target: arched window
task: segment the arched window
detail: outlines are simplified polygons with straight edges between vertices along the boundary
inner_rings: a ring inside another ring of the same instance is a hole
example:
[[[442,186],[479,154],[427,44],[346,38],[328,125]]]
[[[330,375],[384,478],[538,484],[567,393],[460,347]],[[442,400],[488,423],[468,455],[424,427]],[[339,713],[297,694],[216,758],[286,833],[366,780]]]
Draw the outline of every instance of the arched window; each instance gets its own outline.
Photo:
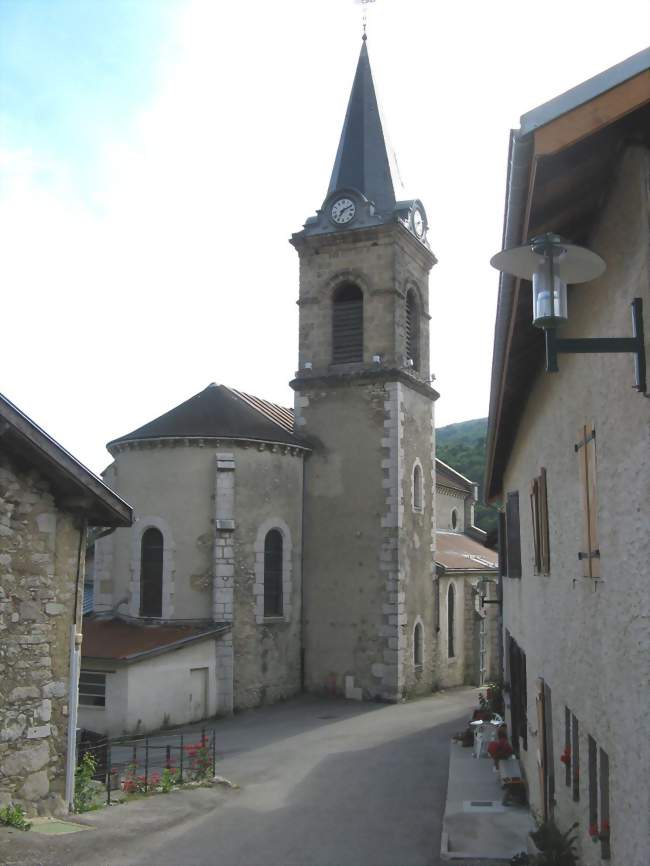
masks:
[[[419,314],[417,298],[414,290],[410,289],[407,294],[406,299],[406,354],[407,364],[415,370],[419,370]]]
[[[272,529],[266,535],[264,545],[264,617],[278,617],[283,616],[283,538],[281,532],[276,529]]]
[[[456,509],[452,509],[451,516],[451,525],[454,530],[457,528],[458,518]]]
[[[141,546],[140,591],[140,615],[144,617],[162,617],[163,562],[163,553],[164,545],[162,532],[155,528],[149,528],[142,534]]]
[[[421,511],[423,507],[423,491],[422,470],[420,464],[415,464],[413,471],[413,508],[416,510]]]
[[[453,584],[450,584],[448,589],[447,602],[447,626],[448,648],[448,658],[455,657],[454,638],[455,616],[455,590]]]
[[[414,630],[413,645],[413,658],[415,667],[422,667],[423,663],[423,629],[421,623],[416,623]]]
[[[338,287],[333,297],[332,318],[332,364],[356,363],[363,361],[363,295],[359,287],[351,283],[346,283]]]

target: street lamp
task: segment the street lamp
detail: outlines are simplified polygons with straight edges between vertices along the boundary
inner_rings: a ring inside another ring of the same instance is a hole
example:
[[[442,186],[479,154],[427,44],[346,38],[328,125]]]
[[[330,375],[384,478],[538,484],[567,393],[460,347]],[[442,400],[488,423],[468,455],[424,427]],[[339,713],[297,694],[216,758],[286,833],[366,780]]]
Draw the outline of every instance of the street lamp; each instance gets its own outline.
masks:
[[[635,357],[635,388],[643,394],[646,390],[646,366],[641,298],[634,298],[631,305],[633,333],[632,338],[596,338],[562,339],[557,337],[556,329],[567,320],[567,284],[591,281],[601,275],[606,267],[605,262],[596,254],[586,248],[566,243],[556,234],[549,233],[532,238],[526,245],[501,251],[491,259],[491,265],[505,273],[532,281],[533,299],[533,324],[544,330],[546,345],[546,372],[558,372],[557,353],[633,353]]]

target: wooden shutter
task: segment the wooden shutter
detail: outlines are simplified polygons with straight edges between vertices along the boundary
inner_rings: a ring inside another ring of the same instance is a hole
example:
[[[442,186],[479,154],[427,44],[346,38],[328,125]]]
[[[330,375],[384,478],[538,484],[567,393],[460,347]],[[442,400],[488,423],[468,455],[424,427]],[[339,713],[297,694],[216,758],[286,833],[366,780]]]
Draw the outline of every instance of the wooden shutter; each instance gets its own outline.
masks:
[[[519,496],[518,492],[507,493],[506,514],[507,565],[507,576],[511,578],[520,578],[522,574],[521,563],[520,529],[519,508]]]
[[[597,529],[597,509],[595,431],[593,425],[582,425],[579,431],[577,443],[575,449],[578,458],[583,512],[583,537],[582,548],[579,553],[579,558],[583,563],[583,576],[596,578],[601,576],[600,563],[600,554]]]
[[[580,797],[580,737],[579,722],[575,715],[572,715],[572,745],[571,756],[572,778],[572,796],[574,801],[579,801]]]
[[[531,503],[532,531],[534,547],[535,573],[546,575],[550,573],[550,551],[548,517],[546,470],[542,468],[539,475],[531,483],[530,499]]]
[[[498,554],[499,576],[502,577],[507,576],[507,551],[506,528],[506,516],[503,511],[499,511],[498,516]]]
[[[546,575],[550,574],[550,542],[548,512],[547,485],[547,477],[545,468],[541,468],[538,480],[538,504],[540,527],[539,525],[540,547],[540,570],[542,574]]]

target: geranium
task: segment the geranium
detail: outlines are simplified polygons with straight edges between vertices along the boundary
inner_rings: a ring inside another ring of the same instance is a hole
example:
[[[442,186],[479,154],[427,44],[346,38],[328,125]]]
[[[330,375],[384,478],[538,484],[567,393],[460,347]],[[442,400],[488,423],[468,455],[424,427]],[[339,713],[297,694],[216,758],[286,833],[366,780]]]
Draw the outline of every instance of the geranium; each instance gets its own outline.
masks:
[[[593,842],[597,842],[599,838],[599,832],[597,823],[593,823],[589,825],[588,832]]]
[[[561,762],[568,766],[571,761],[571,750],[569,746],[566,746],[560,758]]]

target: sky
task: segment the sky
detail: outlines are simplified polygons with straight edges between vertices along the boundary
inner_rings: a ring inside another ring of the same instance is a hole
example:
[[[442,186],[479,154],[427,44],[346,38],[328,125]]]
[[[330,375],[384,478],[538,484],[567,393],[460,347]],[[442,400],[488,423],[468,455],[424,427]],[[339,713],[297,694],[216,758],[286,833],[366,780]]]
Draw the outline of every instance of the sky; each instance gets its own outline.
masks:
[[[242,4],[207,0],[0,0],[0,391],[96,473],[110,462],[104,443],[149,421],[216,381],[288,406],[294,398],[288,386],[297,364],[298,259],[288,240],[324,201],[360,47],[362,6],[352,0],[251,0]],[[508,136],[525,112],[646,47],[650,39],[650,7],[646,0],[569,0],[541,15],[538,4],[516,0],[444,3],[431,0],[378,0],[368,6],[368,50],[387,135],[396,153],[405,188],[397,196],[421,198],[428,214],[430,243],[438,261],[430,276],[431,364],[441,396],[436,405],[436,426],[487,415],[498,276],[488,262],[501,245]]]

